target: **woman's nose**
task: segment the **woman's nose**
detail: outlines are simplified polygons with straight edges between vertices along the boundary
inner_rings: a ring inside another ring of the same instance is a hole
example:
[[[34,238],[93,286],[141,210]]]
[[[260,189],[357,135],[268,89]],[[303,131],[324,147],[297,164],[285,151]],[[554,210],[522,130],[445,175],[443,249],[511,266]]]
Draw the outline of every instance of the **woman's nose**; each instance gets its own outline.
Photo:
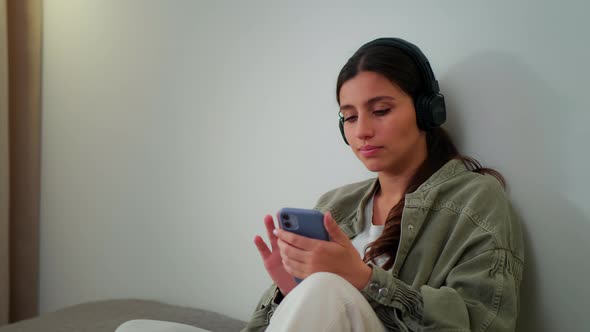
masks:
[[[362,116],[357,117],[356,130],[356,135],[358,139],[365,140],[368,138],[372,137],[374,134],[374,130],[372,122],[370,118]]]

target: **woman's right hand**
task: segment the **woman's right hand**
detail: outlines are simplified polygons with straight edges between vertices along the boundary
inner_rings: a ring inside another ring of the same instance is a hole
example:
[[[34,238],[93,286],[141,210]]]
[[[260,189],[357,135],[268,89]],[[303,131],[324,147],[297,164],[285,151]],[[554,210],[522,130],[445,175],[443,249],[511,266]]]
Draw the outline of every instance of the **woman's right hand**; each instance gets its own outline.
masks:
[[[297,286],[297,284],[289,273],[285,270],[277,243],[277,238],[273,232],[275,225],[272,216],[266,215],[264,219],[264,222],[271,245],[271,250],[260,236],[256,236],[254,240],[256,246],[263,260],[264,266],[273,281],[278,287],[283,295],[286,296],[291,290]]]

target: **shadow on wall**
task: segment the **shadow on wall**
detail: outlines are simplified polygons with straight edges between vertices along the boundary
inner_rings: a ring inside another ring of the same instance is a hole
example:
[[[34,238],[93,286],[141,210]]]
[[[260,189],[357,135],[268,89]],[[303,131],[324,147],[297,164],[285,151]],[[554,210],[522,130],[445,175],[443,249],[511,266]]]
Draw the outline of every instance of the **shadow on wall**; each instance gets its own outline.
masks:
[[[588,328],[582,324],[588,319],[587,301],[590,297],[590,288],[586,279],[590,274],[589,256],[590,252],[590,216],[584,214],[584,210],[567,200],[565,193],[570,190],[562,180],[567,171],[566,162],[576,157],[567,154],[566,145],[577,144],[582,151],[582,142],[568,142],[564,134],[576,124],[565,115],[564,109],[571,105],[545,81],[531,70],[526,63],[513,56],[490,51],[476,54],[453,66],[440,80],[446,97],[449,113],[449,123],[446,127],[462,151],[479,159],[486,165],[498,169],[507,179],[512,203],[522,220],[525,243],[525,269],[521,289],[521,303],[517,331],[580,331]]]

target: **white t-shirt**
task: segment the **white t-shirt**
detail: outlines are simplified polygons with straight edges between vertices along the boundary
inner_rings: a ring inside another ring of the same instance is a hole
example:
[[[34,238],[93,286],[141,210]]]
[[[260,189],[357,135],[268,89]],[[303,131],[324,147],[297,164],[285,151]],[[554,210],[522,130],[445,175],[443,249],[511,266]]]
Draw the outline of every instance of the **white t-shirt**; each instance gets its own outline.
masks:
[[[360,254],[361,258],[364,257],[365,249],[366,246],[380,237],[384,229],[384,225],[373,225],[372,218],[373,220],[373,203],[374,195],[369,200],[364,210],[365,223],[362,231],[353,239],[352,238],[352,243]],[[375,261],[377,265],[382,266],[386,262],[388,258],[385,254],[376,258]]]

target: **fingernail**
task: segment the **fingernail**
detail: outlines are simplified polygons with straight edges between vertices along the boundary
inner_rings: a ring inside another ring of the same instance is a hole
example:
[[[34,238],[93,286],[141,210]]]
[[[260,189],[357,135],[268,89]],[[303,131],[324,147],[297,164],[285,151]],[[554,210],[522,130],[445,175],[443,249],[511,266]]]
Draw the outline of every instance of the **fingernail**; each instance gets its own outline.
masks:
[[[273,229],[273,234],[278,237],[278,231],[275,227],[275,229]]]

